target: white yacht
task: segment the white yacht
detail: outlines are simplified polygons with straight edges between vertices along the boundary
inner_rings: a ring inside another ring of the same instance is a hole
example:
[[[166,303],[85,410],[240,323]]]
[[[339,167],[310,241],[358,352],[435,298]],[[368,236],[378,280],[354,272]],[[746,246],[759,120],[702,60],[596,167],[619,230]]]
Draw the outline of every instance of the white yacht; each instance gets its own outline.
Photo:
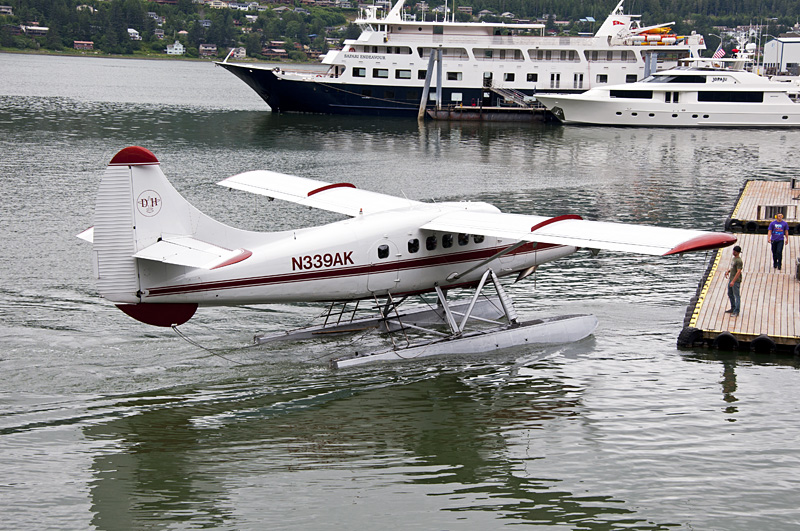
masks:
[[[760,76],[744,69],[752,57],[755,45],[749,44],[747,50],[730,59],[714,58],[689,60],[686,65],[658,72],[638,82],[593,88],[581,94],[559,94],[537,95],[537,99],[565,124],[580,124],[634,126],[739,127],[800,127],[800,85],[792,82],[781,82]]]
[[[519,105],[534,104],[534,94],[550,92],[582,92],[593,87],[636,81],[644,77],[648,68],[676,66],[681,58],[699,56],[705,45],[702,35],[676,35],[669,27],[672,23],[643,27],[637,15],[624,14],[622,0],[593,36],[546,36],[544,24],[461,22],[450,20],[417,20],[403,11],[404,0],[399,0],[384,17],[377,6],[368,6],[356,21],[363,31],[357,39],[345,40],[341,49],[328,52],[322,60],[328,71],[306,72],[269,64],[218,62],[254,89],[274,111],[364,115],[416,116],[426,84],[431,89],[425,105],[433,105],[439,98],[441,105],[492,106],[514,102]],[[441,59],[433,69],[432,52],[441,52]],[[441,65],[441,74],[433,75]]]

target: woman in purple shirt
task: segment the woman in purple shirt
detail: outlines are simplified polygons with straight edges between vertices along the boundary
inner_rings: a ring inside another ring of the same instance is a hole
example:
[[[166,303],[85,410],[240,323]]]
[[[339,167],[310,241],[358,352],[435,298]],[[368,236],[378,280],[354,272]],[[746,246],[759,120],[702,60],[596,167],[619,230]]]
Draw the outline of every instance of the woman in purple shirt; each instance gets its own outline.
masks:
[[[772,247],[773,263],[773,268],[776,269],[781,270],[783,249],[789,229],[788,223],[783,220],[783,213],[778,213],[775,217],[774,221],[770,223],[768,230],[768,240]]]

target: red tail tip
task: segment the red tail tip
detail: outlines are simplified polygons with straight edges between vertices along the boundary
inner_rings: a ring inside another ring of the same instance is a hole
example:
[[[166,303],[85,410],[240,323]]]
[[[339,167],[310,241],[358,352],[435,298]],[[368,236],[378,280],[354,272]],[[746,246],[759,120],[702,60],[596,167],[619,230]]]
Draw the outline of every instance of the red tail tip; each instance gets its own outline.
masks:
[[[158,160],[152,152],[145,148],[137,146],[129,146],[118,152],[111,160],[110,165],[136,165],[159,164]]]

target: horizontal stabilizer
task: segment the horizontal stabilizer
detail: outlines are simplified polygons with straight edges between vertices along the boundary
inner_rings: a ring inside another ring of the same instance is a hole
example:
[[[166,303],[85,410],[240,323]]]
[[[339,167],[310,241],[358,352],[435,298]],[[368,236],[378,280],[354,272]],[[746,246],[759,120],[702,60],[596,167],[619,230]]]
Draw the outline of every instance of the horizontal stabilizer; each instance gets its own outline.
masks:
[[[422,203],[416,201],[358,189],[350,183],[331,183],[263,170],[257,170],[236,175],[217,183],[220,185],[269,197],[350,216],[354,216],[411,207]]]
[[[93,243],[94,237],[94,227],[90,227],[76,236],[81,239],[90,243]]]
[[[188,237],[178,237],[167,239],[163,239],[132,255],[136,258],[195,268],[214,269],[240,262],[253,254],[249,251],[244,249],[230,250]]]

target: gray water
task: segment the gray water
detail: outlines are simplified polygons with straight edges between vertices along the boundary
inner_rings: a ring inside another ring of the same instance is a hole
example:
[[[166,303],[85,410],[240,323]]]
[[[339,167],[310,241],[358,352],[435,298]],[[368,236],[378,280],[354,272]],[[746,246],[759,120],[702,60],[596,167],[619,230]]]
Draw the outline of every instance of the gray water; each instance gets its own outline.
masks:
[[[582,254],[544,267],[526,281],[509,287],[524,318],[591,311],[601,320],[597,332],[585,341],[558,347],[524,347],[504,352],[330,371],[325,361],[381,339],[362,337],[246,348],[254,334],[302,326],[322,311],[316,304],[201,309],[181,330],[210,353],[167,331],[133,321],[97,295],[92,279],[89,246],[74,236],[92,224],[94,196],[105,165],[125,145],[142,145],[155,153],[173,184],[200,209],[228,223],[263,231],[331,221],[334,216],[223,189],[213,183],[244,170],[269,169],[424,200],[486,200],[506,211],[719,230],[746,178],[787,179],[798,174],[800,131],[571,128],[550,125],[439,123],[273,114],[241,81],[210,63],[55,57],[0,54],[0,296],[0,529],[494,529],[507,526],[565,529],[791,530],[799,527],[800,376],[794,359],[675,349],[686,307],[706,266],[707,255],[659,259],[614,253]]]

